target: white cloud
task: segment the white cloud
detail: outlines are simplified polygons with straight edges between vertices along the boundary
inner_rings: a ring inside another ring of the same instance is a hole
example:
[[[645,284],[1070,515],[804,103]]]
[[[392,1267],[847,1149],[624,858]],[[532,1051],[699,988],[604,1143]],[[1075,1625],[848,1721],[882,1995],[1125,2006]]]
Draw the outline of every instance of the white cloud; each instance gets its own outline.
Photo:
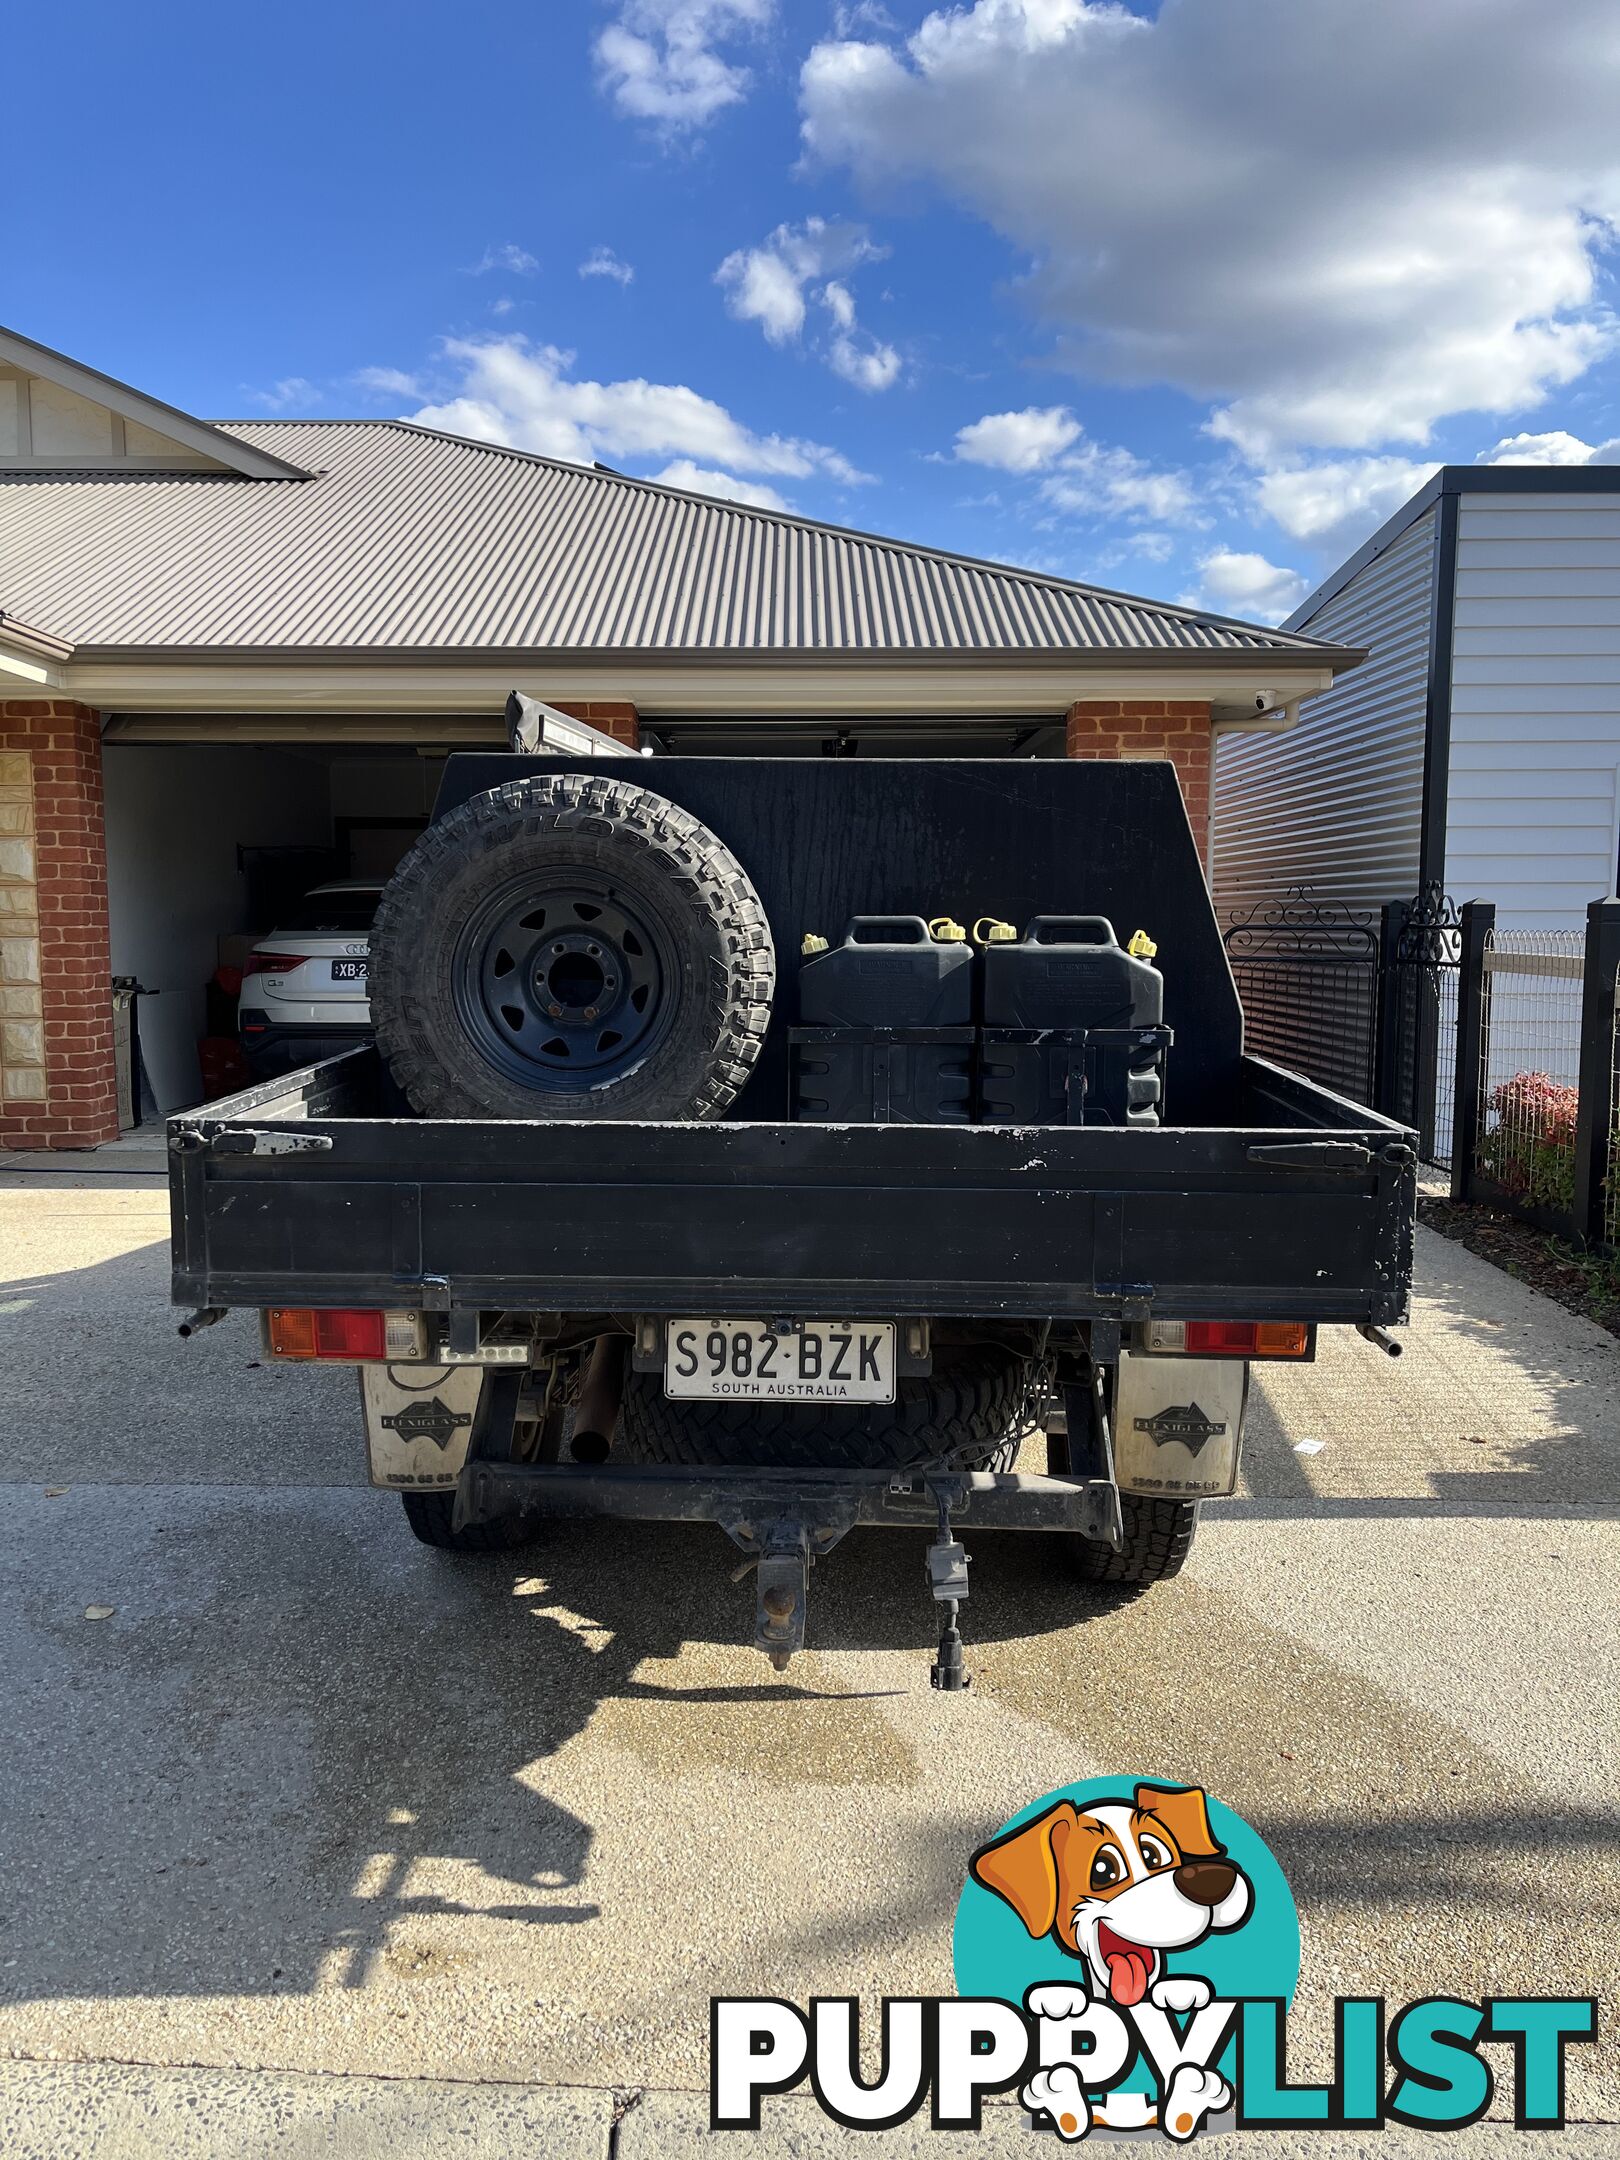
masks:
[[[480,276],[496,270],[522,276],[534,275],[540,270],[539,260],[531,253],[513,242],[487,245],[480,260],[470,267],[467,274]]]
[[[655,383],[639,378],[606,383],[573,378],[571,353],[512,337],[447,341],[444,355],[460,371],[454,394],[411,415],[420,424],[577,462],[642,457],[686,458],[710,470],[802,478],[816,473],[846,485],[865,479],[838,451],[806,439],[754,432],[717,403],[682,385]]]
[[[403,398],[421,396],[421,387],[416,377],[398,369],[382,366],[366,366],[356,371],[353,379],[359,386],[383,396]]]
[[[618,257],[614,250],[604,245],[597,245],[577,268],[580,278],[606,278],[627,287],[633,280],[635,275],[633,267]]]
[[[780,345],[801,335],[807,315],[806,289],[820,280],[833,280],[866,262],[882,259],[887,251],[874,244],[862,226],[810,216],[801,225],[781,224],[758,246],[733,251],[719,264],[714,280],[725,290],[727,310],[740,320],[756,320],[769,341]],[[842,329],[854,326],[854,304],[846,286],[833,281],[824,289],[824,302]]]
[[[883,34],[819,44],[801,71],[806,145],[875,188],[923,177],[993,225],[1031,259],[1029,297],[1076,368],[1125,383],[1165,383],[1218,406],[1214,429],[1260,463],[1284,463],[1288,452],[1422,443],[1447,413],[1520,411],[1577,377],[1614,342],[1614,324],[1597,296],[1598,259],[1620,219],[1620,56],[1612,0],[1562,0],[1552,9],[1499,0],[1443,7],[1393,0],[1302,6],[1295,0],[1182,0],[1151,15],[1105,0],[982,0],[930,14],[904,43]]]
[[[291,376],[277,381],[266,390],[242,386],[246,395],[272,412],[281,412],[296,407],[305,407],[321,402],[321,392],[307,379],[297,376]]]
[[[491,302],[490,313],[498,318],[514,312],[515,303],[509,295],[502,295]]]
[[[746,66],[723,58],[715,47],[766,26],[774,11],[774,0],[623,0],[617,19],[598,36],[593,50],[601,84],[623,116],[652,123],[668,133],[705,126],[717,113],[744,98],[752,79]]]
[[[875,392],[887,389],[898,379],[902,361],[895,347],[859,330],[852,296],[841,282],[832,280],[822,288],[820,298],[837,326],[828,348],[828,364],[836,374],[862,391]]]
[[[1030,473],[1048,465],[1081,435],[1081,426],[1066,406],[1057,406],[989,414],[958,430],[953,451],[957,459],[1016,473]]]
[[[1057,469],[1041,483],[1041,497],[1059,511],[1075,514],[1117,515],[1137,521],[1205,525],[1210,521],[1200,513],[1193,486],[1184,473],[1154,469],[1127,449],[1085,441],[1059,459]]]
[[[1066,405],[989,414],[958,431],[954,445],[955,458],[1016,474],[1045,473],[1039,492],[1043,501],[1064,514],[1121,516],[1131,521],[1203,524],[1193,487],[1185,473],[1156,470],[1124,447],[1102,445],[1085,438],[1081,424]]]
[[[1175,542],[1170,534],[1152,531],[1143,531],[1134,536],[1128,544],[1128,552],[1155,563],[1163,563],[1169,560],[1175,550]]]
[[[1480,462],[1492,465],[1583,465],[1594,462],[1605,463],[1620,461],[1620,437],[1595,445],[1589,444],[1567,432],[1556,430],[1538,434],[1522,433],[1499,441],[1491,451],[1482,455]]]
[[[1304,599],[1311,588],[1309,580],[1293,570],[1273,564],[1260,554],[1217,548],[1200,559],[1201,590],[1182,597],[1182,603],[1273,625],[1283,620]]]
[[[792,506],[769,484],[743,480],[725,472],[701,466],[691,459],[675,459],[650,478],[666,485],[777,512],[787,512]]]
[[[803,336],[812,301],[829,316],[833,331],[825,347],[826,363],[844,380],[868,393],[888,389],[899,377],[902,361],[896,348],[861,328],[846,274],[862,264],[883,259],[888,251],[872,242],[864,227],[810,216],[800,225],[781,224],[758,246],[733,251],[719,265],[714,278],[725,292],[728,311],[739,320],[758,322],[769,343],[786,346]]]
[[[1415,462],[1396,456],[1372,456],[1265,470],[1257,478],[1255,492],[1260,509],[1294,539],[1329,553],[1346,553],[1358,545],[1439,469],[1433,462]]]

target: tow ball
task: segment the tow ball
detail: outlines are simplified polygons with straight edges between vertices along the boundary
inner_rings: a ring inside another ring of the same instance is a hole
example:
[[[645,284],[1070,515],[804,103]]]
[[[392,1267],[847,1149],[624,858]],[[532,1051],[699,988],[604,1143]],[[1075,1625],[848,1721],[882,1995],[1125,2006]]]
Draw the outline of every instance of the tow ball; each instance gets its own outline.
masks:
[[[736,1541],[757,1546],[756,1554],[734,1572],[734,1581],[754,1574],[756,1597],[755,1645],[780,1673],[804,1645],[809,1573],[815,1559],[837,1543],[850,1524],[811,1524],[793,1516],[762,1526],[749,1523],[729,1526]],[[940,1640],[929,1676],[934,1688],[956,1693],[972,1684],[965,1667],[959,1621],[960,1604],[969,1596],[969,1554],[952,1531],[950,1488],[934,1487],[931,1495],[937,1510],[937,1536],[926,1552],[926,1575],[934,1600],[942,1607]],[[910,1481],[897,1480],[890,1493],[915,1498],[917,1489]]]
[[[516,1462],[479,1449],[471,1451],[459,1479],[453,1520],[456,1527],[526,1515],[717,1524],[745,1556],[733,1579],[755,1578],[755,1643],[779,1673],[804,1645],[810,1570],[857,1525],[935,1534],[927,1549],[926,1579],[942,1623],[930,1680],[936,1689],[954,1693],[968,1686],[959,1621],[968,1592],[969,1556],[954,1532],[959,1520],[983,1529],[1068,1533],[1117,1546],[1120,1536],[1119,1497],[1106,1460],[1101,1475],[1025,1475],[925,1467],[895,1475],[875,1471],[720,1469],[666,1471],[637,1465]]]

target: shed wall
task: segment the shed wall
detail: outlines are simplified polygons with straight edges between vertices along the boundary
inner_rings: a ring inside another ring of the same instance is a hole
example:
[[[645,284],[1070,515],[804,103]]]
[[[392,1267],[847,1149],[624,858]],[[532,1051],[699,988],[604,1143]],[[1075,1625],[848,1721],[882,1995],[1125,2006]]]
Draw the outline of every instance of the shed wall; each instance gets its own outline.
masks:
[[[1319,898],[1368,908],[1411,894],[1417,886],[1436,515],[1432,509],[1297,629],[1312,636],[1368,650],[1369,659],[1302,706],[1297,727],[1284,734],[1229,735],[1219,738],[1215,771],[1212,885],[1222,918],[1305,885]]]
[[[1460,499],[1445,884],[1456,899],[1493,898],[1503,926],[1577,930],[1590,900],[1614,894],[1620,838],[1620,492],[1469,494]]]

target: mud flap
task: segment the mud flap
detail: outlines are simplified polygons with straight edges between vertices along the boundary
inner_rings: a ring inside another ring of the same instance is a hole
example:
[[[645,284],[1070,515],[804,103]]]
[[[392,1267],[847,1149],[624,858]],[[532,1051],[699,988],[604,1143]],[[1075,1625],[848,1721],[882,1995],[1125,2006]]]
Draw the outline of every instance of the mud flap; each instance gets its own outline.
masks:
[[[481,1367],[374,1363],[360,1366],[370,1480],[374,1486],[399,1490],[447,1490],[455,1487],[466,1458],[485,1374]]]
[[[1119,1357],[1114,1424],[1115,1473],[1120,1490],[1156,1497],[1189,1500],[1229,1495],[1235,1488],[1249,1367],[1243,1359],[1208,1360],[1123,1351]]]

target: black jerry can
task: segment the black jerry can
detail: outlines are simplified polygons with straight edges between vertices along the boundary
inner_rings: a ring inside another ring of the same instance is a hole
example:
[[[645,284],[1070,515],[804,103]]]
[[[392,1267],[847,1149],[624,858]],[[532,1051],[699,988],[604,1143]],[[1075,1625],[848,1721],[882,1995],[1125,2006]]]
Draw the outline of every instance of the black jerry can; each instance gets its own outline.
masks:
[[[984,1026],[1013,1029],[1108,1029],[1155,1025],[1163,1021],[1163,977],[1145,960],[1135,958],[1120,946],[1111,922],[1103,916],[1046,916],[1033,917],[1017,942],[991,942],[982,947]]]
[[[959,935],[955,942],[937,942],[921,916],[857,915],[848,922],[842,942],[804,958],[799,973],[799,1021],[806,1026],[899,1029],[921,1029],[970,1025],[973,1018],[973,950]]]
[[[863,915],[850,919],[841,944],[807,954],[800,968],[800,1024],[789,1031],[794,1119],[821,1122],[968,1123],[973,1111],[975,1036],[973,1020],[974,954],[958,925],[949,938],[937,938],[922,917]]]
[[[982,1026],[979,1057],[979,1115],[984,1122],[1152,1127],[1160,1123],[1165,1057],[1172,1037],[1163,1024],[1163,979],[1156,968],[1121,947],[1110,921],[1102,916],[1033,917],[1020,939],[988,942],[982,952]]]

